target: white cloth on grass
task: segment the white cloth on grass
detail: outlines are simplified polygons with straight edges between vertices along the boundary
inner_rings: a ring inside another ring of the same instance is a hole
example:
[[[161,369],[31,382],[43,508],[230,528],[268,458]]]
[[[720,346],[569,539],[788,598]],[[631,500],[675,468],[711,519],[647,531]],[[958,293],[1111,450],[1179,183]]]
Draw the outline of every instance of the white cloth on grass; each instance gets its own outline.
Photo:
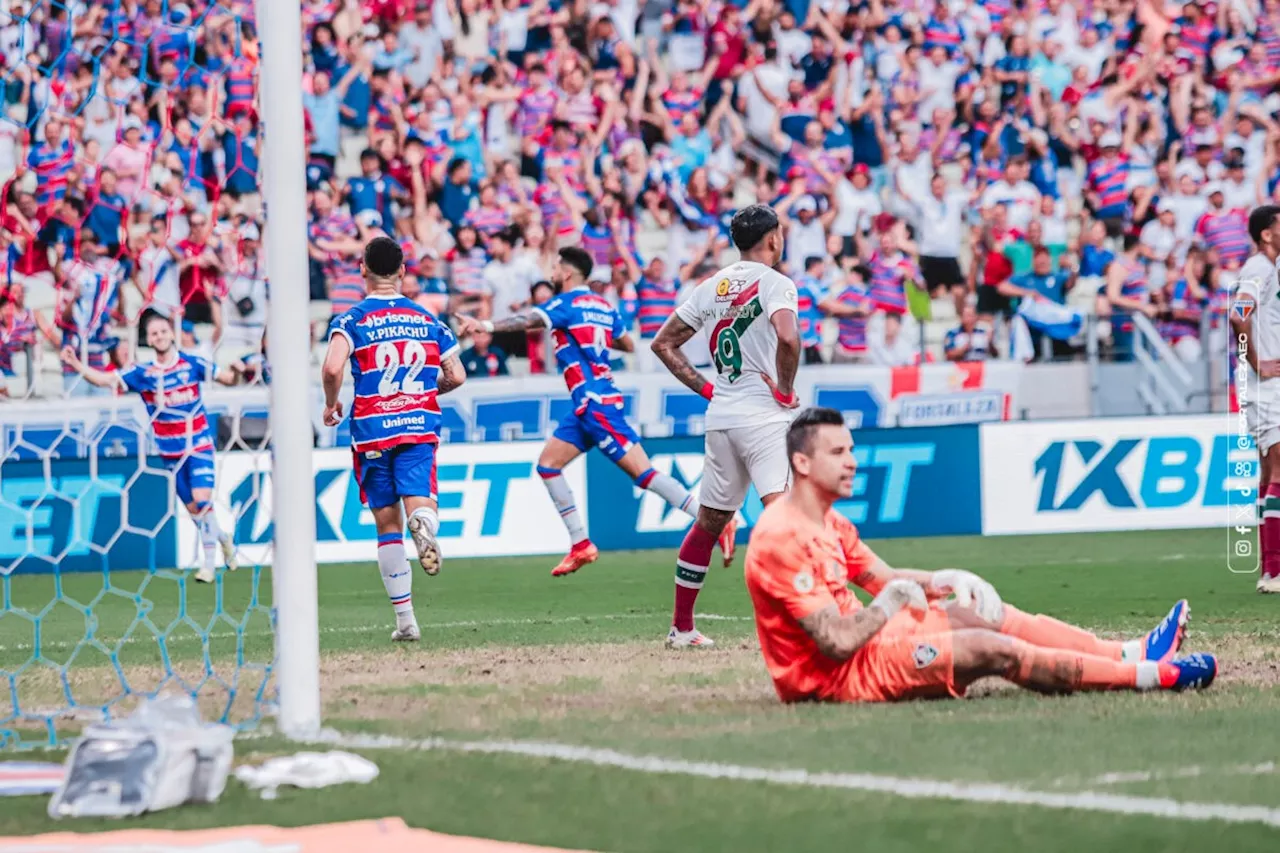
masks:
[[[249,788],[262,791],[262,799],[274,799],[278,788],[284,786],[313,789],[348,783],[368,784],[378,776],[378,766],[371,761],[356,754],[336,750],[325,753],[303,752],[292,755],[273,758],[258,766],[242,766],[235,769],[234,776]]]

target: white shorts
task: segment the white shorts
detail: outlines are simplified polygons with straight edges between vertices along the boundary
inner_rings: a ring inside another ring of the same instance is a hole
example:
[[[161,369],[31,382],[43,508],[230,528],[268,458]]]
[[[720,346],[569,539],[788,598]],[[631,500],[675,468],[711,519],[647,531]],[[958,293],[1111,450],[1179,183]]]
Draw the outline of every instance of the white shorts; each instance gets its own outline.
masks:
[[[1247,425],[1256,442],[1259,453],[1265,456],[1272,447],[1280,444],[1280,392],[1267,388],[1259,388],[1255,386],[1254,391],[1258,399],[1246,399],[1241,406],[1245,413]]]
[[[786,435],[790,425],[787,421],[762,425],[707,431],[705,437],[705,461],[701,480],[699,501],[702,506],[724,511],[737,511],[743,506],[749,487],[754,484],[761,497],[785,491],[789,481],[789,463],[786,452]]]

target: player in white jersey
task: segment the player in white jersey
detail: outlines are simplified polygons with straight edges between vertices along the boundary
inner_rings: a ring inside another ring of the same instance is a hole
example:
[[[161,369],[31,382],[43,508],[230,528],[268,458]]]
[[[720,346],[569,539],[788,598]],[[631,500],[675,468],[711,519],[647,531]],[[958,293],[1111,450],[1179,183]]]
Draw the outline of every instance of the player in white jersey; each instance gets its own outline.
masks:
[[[1258,592],[1280,593],[1280,277],[1277,272],[1277,261],[1280,257],[1280,206],[1268,205],[1255,209],[1250,215],[1248,225],[1250,235],[1258,250],[1241,269],[1230,314],[1230,320],[1236,339],[1232,348],[1244,354],[1250,370],[1246,381],[1249,387],[1237,389],[1256,443],[1260,461],[1260,480],[1259,484],[1261,573],[1257,585]]]
[[[743,506],[749,487],[754,484],[766,507],[785,492],[790,474],[784,439],[798,403],[793,385],[801,354],[795,283],[774,268],[781,262],[785,243],[777,214],[768,205],[752,205],[738,212],[731,221],[731,236],[742,258],[699,284],[661,328],[651,349],[678,380],[710,400],[705,419],[705,455],[698,515],[681,545],[677,561],[674,617],[666,645],[673,647],[702,647],[714,644],[694,627],[694,605],[708,570],[713,547],[720,538],[726,566],[731,562],[736,512]],[[705,327],[717,376],[709,383],[681,352],[681,346]]]

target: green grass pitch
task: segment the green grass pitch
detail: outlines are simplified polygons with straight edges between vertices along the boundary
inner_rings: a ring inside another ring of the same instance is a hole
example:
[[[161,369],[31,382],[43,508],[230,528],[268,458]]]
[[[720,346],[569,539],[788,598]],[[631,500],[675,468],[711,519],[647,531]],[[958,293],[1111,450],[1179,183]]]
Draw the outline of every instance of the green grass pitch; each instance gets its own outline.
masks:
[[[392,616],[373,563],[321,567],[320,610],[325,724],[340,730],[471,741],[536,741],[614,749],[624,753],[772,768],[995,784],[1053,793],[1080,792],[1280,809],[1280,600],[1255,595],[1252,578],[1227,572],[1221,530],[1029,537],[898,540],[873,544],[892,564],[922,568],[963,567],[981,572],[1013,603],[1120,637],[1147,631],[1177,597],[1189,597],[1193,611],[1189,649],[1218,652],[1224,664],[1218,684],[1204,694],[1038,697],[992,686],[968,701],[858,707],[778,705],[759,657],[740,565],[712,572],[699,605],[716,650],[672,653],[660,647],[669,621],[673,552],[611,553],[570,579],[550,579],[551,559],[447,560],[440,578],[415,577],[414,594],[424,641],[414,646],[391,645]],[[129,826],[189,828],[255,823],[290,825],[396,815],[432,830],[579,849],[618,851],[763,851],[828,849],[1013,851],[1280,850],[1280,827],[1116,814],[752,782],[706,779],[523,756],[385,749],[366,752],[383,770],[376,783],[314,792],[282,791],[279,800],[261,801],[233,780],[219,805],[160,813]],[[209,625],[215,590],[192,587],[182,612],[174,580],[151,580],[144,594],[155,602],[151,622],[173,626],[169,650],[180,671],[201,672],[196,625]],[[130,629],[141,575],[119,575],[94,609],[94,631],[108,646]],[[120,824],[49,822],[43,798],[0,800],[0,835],[115,828]],[[44,656],[60,664],[84,631],[84,616],[63,605],[43,629]],[[0,668],[30,657],[31,627],[8,616],[0,622]],[[52,598],[51,578],[15,578],[5,590],[13,604],[36,608]],[[270,657],[269,626],[262,615],[242,626],[246,659]],[[107,668],[90,654],[71,668],[85,691],[110,688]],[[239,741],[238,760],[252,760],[297,749],[271,737]],[[252,575],[241,571],[222,585],[228,610],[244,612]],[[103,591],[102,577],[66,578],[63,595],[85,603]],[[234,627],[214,625],[215,669],[236,649]],[[155,663],[154,641],[127,645],[143,681]],[[38,694],[50,685],[33,676],[26,689]]]

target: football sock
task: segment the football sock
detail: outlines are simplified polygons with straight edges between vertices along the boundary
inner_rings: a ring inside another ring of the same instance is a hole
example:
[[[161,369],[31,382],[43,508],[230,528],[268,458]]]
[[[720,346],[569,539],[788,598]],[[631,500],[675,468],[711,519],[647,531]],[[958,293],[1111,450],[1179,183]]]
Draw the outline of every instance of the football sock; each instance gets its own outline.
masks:
[[[588,538],[581,516],[576,507],[573,494],[562,474],[560,469],[538,465],[537,470],[568,531],[572,544],[576,545]]]
[[[1272,482],[1267,484],[1264,495],[1263,513],[1260,537],[1260,547],[1262,554],[1262,574],[1267,577],[1280,576],[1280,483]]]
[[[653,468],[649,468],[637,477],[633,482],[639,487],[653,492],[661,497],[670,505],[686,513],[691,517],[696,517],[699,509],[699,504],[691,492],[671,477],[657,472]]]
[[[1001,633],[1040,647],[1079,652],[1118,661],[1125,659],[1125,642],[1103,640],[1085,630],[1046,616],[1028,614],[1006,604],[1004,608],[1004,619],[1000,628]],[[1139,646],[1137,659],[1141,659],[1141,650]]]
[[[694,523],[687,533],[679,549],[675,575],[675,597],[673,625],[679,631],[686,632],[694,629],[694,609],[697,596],[704,583],[717,537]]]
[[[1005,673],[1006,678],[1022,686],[1042,692],[1053,693],[1118,689],[1153,689],[1159,686],[1159,663],[1152,661],[1128,663],[1078,652],[1040,647],[1015,638],[1013,642],[1017,661]]]
[[[208,502],[198,502],[196,506],[197,511],[194,518],[204,555],[204,563],[208,566],[214,566],[214,554],[222,534],[212,504]]]
[[[427,529],[433,537],[438,533],[439,521],[437,510],[430,507],[423,506],[413,510],[410,517],[420,519],[424,521]]]
[[[378,535],[378,565],[384,586],[399,621],[402,616],[412,617],[413,609],[411,593],[412,577],[401,533],[383,533]]]

